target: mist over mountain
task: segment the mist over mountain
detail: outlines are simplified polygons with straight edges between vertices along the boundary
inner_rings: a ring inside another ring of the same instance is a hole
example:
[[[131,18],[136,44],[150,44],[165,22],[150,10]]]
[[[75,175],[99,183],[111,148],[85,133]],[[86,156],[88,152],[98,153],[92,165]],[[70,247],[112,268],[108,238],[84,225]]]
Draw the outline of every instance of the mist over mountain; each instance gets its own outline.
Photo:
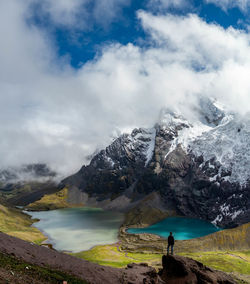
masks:
[[[249,80],[250,60],[249,31],[236,26],[224,26],[212,21],[208,21],[183,1],[171,1],[168,6],[161,1],[150,1],[145,6],[134,7],[129,18],[121,17],[132,4],[125,1],[105,1],[109,8],[104,22],[109,25],[110,31],[98,20],[100,13],[106,6],[101,5],[102,1],[95,1],[90,11],[85,1],[60,1],[56,4],[49,0],[39,4],[39,1],[0,1],[0,32],[2,39],[0,58],[0,89],[1,93],[0,100],[1,139],[0,146],[0,168],[19,167],[23,164],[45,163],[65,176],[76,171],[96,149],[101,149],[109,145],[114,134],[138,127],[149,128],[153,126],[162,108],[167,108],[179,112],[191,122],[201,96],[218,99],[230,110],[240,115],[246,116],[250,109],[249,98],[250,87]],[[76,58],[67,49],[66,43],[72,47],[82,49],[76,53],[79,57],[88,51],[87,40],[96,40],[91,35],[97,24],[103,34],[108,33],[105,41],[94,42],[92,48],[93,56],[84,61],[79,58],[77,67],[70,62]],[[114,30],[120,20],[120,25],[130,34],[122,41],[118,36],[127,34],[123,30],[119,33]],[[169,7],[178,11],[185,6],[186,15],[166,13]],[[133,19],[133,23],[126,23],[126,19]],[[91,19],[87,30],[86,19]],[[68,35],[63,38],[57,38],[63,33]],[[39,6],[39,15],[33,11]],[[81,38],[81,33],[86,41]]]

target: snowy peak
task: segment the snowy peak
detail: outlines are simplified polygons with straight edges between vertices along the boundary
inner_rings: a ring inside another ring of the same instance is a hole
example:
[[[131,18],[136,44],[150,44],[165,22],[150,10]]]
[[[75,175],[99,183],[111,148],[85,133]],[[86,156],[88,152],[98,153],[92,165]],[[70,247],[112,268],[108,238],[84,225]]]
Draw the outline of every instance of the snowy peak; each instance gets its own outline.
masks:
[[[230,117],[226,117],[222,120],[221,124],[204,133],[199,137],[190,143],[190,149],[195,156],[203,156],[205,162],[213,159],[221,165],[218,175],[213,177],[214,180],[222,176],[222,172],[227,172],[231,174],[223,177],[225,181],[240,183],[243,187],[250,178],[250,174],[248,170],[250,166],[250,120],[244,123],[236,117],[231,115]]]
[[[185,127],[189,127],[189,123],[182,115],[177,113],[178,112],[173,112],[167,109],[162,109],[164,110],[161,110],[160,116],[158,124],[160,126],[164,129],[169,129],[176,130],[176,128],[179,129]]]
[[[153,192],[157,192],[167,210],[173,210],[184,216],[196,217],[208,220],[219,226],[226,226],[230,227],[250,221],[250,200],[249,195],[250,175],[249,171],[250,165],[250,120],[245,119],[228,112],[215,101],[209,100],[202,100],[199,111],[195,110],[193,117],[188,119],[177,112],[162,110],[158,123],[152,128],[147,129],[143,128],[135,129],[129,134],[123,134],[105,149],[96,154],[88,166],[84,166],[80,171],[62,182],[63,185],[77,187],[86,194],[100,201],[110,199],[118,204],[122,199],[128,202],[124,206],[129,208]]]
[[[131,134],[123,134],[104,150],[95,156],[91,162],[91,165],[95,167],[105,168],[107,167],[115,169],[116,168],[121,168],[129,166],[132,163],[147,166],[153,156],[153,152],[155,147],[155,142],[156,132],[155,128],[148,129],[141,128],[137,129],[134,129]]]
[[[139,129],[135,129],[131,134],[131,136],[129,136],[130,142],[126,145],[127,149],[133,151],[137,149],[140,151],[145,160],[145,166],[147,166],[151,160],[152,158],[155,146],[155,142],[156,132],[155,128],[149,129],[145,129],[141,128]]]
[[[211,160],[211,168],[213,163],[220,166],[217,174],[210,176],[210,181],[217,181],[220,179],[234,183],[238,183],[244,187],[250,178],[250,174],[248,170],[250,167],[250,120],[243,118],[231,113],[228,113],[225,109],[218,101],[202,98],[200,101],[199,115],[197,120],[190,122],[182,116],[176,113],[167,110],[161,111],[160,121],[158,125],[159,133],[164,136],[165,144],[168,143],[168,150],[165,154],[165,160],[179,145],[188,154],[194,155],[196,157],[202,156],[204,161],[201,167]]]
[[[244,186],[250,178],[250,172],[246,169],[250,168],[250,121],[241,118],[231,113],[227,113],[223,107],[217,101],[203,98],[200,101],[200,108],[197,120],[190,121],[179,114],[166,109],[161,111],[159,120],[155,127],[147,129],[143,128],[134,129],[131,134],[123,134],[109,146],[94,157],[91,162],[92,166],[105,169],[107,167],[112,169],[128,167],[133,163],[142,166],[147,167],[154,156],[155,150],[160,151],[165,160],[179,147],[188,154],[196,157],[203,156],[203,162],[201,168],[205,166],[208,161],[212,168],[214,162],[219,168],[215,175],[208,175],[211,181],[217,181],[220,179],[234,183],[238,183]]]

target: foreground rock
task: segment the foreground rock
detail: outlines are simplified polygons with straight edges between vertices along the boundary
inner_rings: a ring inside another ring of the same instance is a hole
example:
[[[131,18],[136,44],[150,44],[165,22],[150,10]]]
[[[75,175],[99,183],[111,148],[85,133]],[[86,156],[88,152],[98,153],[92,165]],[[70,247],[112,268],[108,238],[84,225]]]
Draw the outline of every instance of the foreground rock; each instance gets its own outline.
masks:
[[[164,283],[172,284],[193,284],[200,283],[204,284],[208,283],[232,284],[238,283],[234,281],[231,276],[219,271],[216,271],[205,266],[203,264],[192,259],[179,256],[173,256],[169,255],[167,256],[163,255],[162,261],[163,269],[159,273]]]

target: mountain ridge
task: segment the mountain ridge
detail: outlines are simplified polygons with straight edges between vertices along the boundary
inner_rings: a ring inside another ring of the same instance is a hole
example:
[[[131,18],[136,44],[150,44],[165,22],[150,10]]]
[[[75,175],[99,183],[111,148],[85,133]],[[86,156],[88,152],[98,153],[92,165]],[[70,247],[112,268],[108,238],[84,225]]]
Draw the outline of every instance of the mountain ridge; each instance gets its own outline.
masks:
[[[83,166],[78,173],[67,178],[61,182],[60,187],[68,187],[71,191],[75,191],[75,196],[85,204],[91,204],[95,203],[102,207],[106,204],[111,204],[117,201],[117,210],[129,211],[147,196],[153,192],[158,193],[162,203],[163,211],[175,211],[177,215],[200,218],[207,220],[221,227],[234,227],[249,222],[250,209],[248,164],[250,167],[250,150],[248,144],[250,140],[250,122],[241,120],[238,116],[225,110],[215,101],[202,99],[200,104],[199,119],[189,121],[180,114],[167,110],[162,111],[160,119],[153,128],[144,128],[134,129],[131,134],[123,134],[106,148],[94,156],[88,166]]]

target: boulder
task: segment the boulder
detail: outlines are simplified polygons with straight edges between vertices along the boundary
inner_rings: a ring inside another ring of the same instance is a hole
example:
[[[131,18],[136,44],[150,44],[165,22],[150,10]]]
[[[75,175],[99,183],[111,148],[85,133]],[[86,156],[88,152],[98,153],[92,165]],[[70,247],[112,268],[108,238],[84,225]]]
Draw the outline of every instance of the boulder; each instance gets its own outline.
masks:
[[[182,257],[181,256],[163,255],[162,260],[162,264],[163,268],[159,272],[159,274],[164,283],[172,284],[218,284],[216,283],[225,284],[236,284],[235,280],[230,276],[220,271],[217,271],[205,266],[201,263],[190,258]]]

